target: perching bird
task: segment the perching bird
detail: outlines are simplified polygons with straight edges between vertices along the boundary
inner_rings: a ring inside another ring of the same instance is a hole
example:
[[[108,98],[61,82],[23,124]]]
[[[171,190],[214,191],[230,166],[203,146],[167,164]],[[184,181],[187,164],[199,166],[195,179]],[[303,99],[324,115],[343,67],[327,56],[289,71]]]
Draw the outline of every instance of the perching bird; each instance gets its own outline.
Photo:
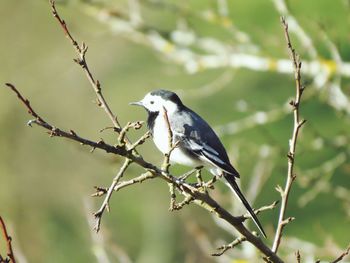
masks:
[[[216,134],[206,121],[193,111],[185,106],[180,99],[174,92],[163,90],[157,90],[149,93],[140,101],[129,104],[143,106],[148,113],[148,118],[147,122],[149,130],[151,131],[154,142],[158,149],[164,154],[169,152],[169,123],[173,135],[173,144],[177,143],[176,147],[171,153],[170,158],[170,162],[193,167],[204,166],[215,176],[225,178],[227,183],[243,204],[251,216],[256,225],[265,238],[266,235],[259,221],[248,202],[237,185],[236,180],[240,176],[236,169],[232,166],[226,151],[223,145]],[[165,118],[165,110],[170,124]]]

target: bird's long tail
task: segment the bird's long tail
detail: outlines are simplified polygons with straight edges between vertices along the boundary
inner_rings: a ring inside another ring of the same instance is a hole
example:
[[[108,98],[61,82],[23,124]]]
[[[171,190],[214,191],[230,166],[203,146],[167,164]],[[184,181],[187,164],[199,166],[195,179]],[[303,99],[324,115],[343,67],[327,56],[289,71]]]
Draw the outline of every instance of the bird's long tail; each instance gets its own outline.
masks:
[[[259,230],[263,235],[266,239],[266,235],[261,224],[260,223],[252,208],[244,196],[237,184],[233,176],[229,174],[224,174],[224,177],[228,183],[230,187],[234,192],[243,204],[251,216],[254,222],[258,228]]]

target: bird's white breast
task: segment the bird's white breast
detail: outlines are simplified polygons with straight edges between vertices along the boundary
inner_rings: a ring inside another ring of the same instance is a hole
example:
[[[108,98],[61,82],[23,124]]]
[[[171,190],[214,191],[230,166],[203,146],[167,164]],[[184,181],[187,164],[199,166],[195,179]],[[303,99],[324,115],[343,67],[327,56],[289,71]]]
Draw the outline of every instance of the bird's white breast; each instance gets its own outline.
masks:
[[[169,130],[168,125],[164,119],[164,115],[161,111],[155,120],[153,131],[153,140],[158,149],[164,154],[168,153],[170,148],[169,141]],[[202,164],[198,161],[192,158],[187,155],[182,151],[180,146],[179,146],[173,150],[170,156],[170,159],[171,163],[177,163],[188,166],[195,167],[200,165]],[[174,139],[172,144],[176,143]]]
[[[169,133],[167,124],[165,120],[162,112],[160,112],[156,118],[154,123],[153,132],[153,140],[158,149],[164,154],[168,152],[169,150]]]

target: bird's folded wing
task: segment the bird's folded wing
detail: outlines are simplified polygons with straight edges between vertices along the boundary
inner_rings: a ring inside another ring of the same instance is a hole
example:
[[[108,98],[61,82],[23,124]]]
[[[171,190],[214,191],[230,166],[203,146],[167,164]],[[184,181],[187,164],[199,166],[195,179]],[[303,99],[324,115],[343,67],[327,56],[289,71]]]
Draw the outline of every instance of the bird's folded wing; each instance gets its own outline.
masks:
[[[218,150],[214,149],[208,142],[200,142],[192,137],[184,136],[183,134],[175,133],[176,136],[180,142],[181,147],[183,147],[185,151],[195,155],[200,158],[205,160],[209,163],[221,169],[225,172],[234,176],[239,177],[239,174],[233,166],[229,163],[226,153],[222,153]]]

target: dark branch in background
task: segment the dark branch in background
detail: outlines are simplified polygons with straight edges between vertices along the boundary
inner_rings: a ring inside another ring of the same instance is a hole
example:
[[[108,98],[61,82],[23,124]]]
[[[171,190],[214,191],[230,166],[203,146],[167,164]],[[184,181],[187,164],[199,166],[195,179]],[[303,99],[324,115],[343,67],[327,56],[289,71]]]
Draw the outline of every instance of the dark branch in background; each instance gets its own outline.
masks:
[[[1,255],[0,256],[0,263],[16,263],[12,247],[12,239],[8,234],[5,223],[0,215],[0,226],[4,240],[6,241],[6,252],[7,254],[5,258]]]
[[[293,109],[294,119],[294,126],[293,130],[292,137],[289,142],[288,164],[288,168],[286,184],[283,190],[281,186],[277,186],[277,190],[281,195],[281,206],[278,220],[278,224],[273,244],[272,249],[276,254],[281,241],[281,240],[284,227],[295,218],[291,217],[285,218],[289,195],[291,190],[292,184],[296,177],[294,170],[295,159],[296,151],[296,146],[299,133],[300,129],[305,122],[306,121],[300,119],[299,112],[301,97],[305,88],[301,83],[301,63],[299,55],[296,52],[291,43],[288,30],[288,25],[283,16],[281,22],[284,28],[285,36],[292,62],[293,62],[295,73],[296,91],[295,100],[292,100],[290,103]]]
[[[345,252],[342,253],[338,258],[331,262],[329,263],[335,263],[339,262],[350,253],[350,247],[349,245]]]
[[[348,254],[349,256],[350,250],[350,244],[347,249],[338,257],[334,260],[329,263],[336,263],[341,262]],[[318,259],[315,263],[319,263],[322,261]]]

